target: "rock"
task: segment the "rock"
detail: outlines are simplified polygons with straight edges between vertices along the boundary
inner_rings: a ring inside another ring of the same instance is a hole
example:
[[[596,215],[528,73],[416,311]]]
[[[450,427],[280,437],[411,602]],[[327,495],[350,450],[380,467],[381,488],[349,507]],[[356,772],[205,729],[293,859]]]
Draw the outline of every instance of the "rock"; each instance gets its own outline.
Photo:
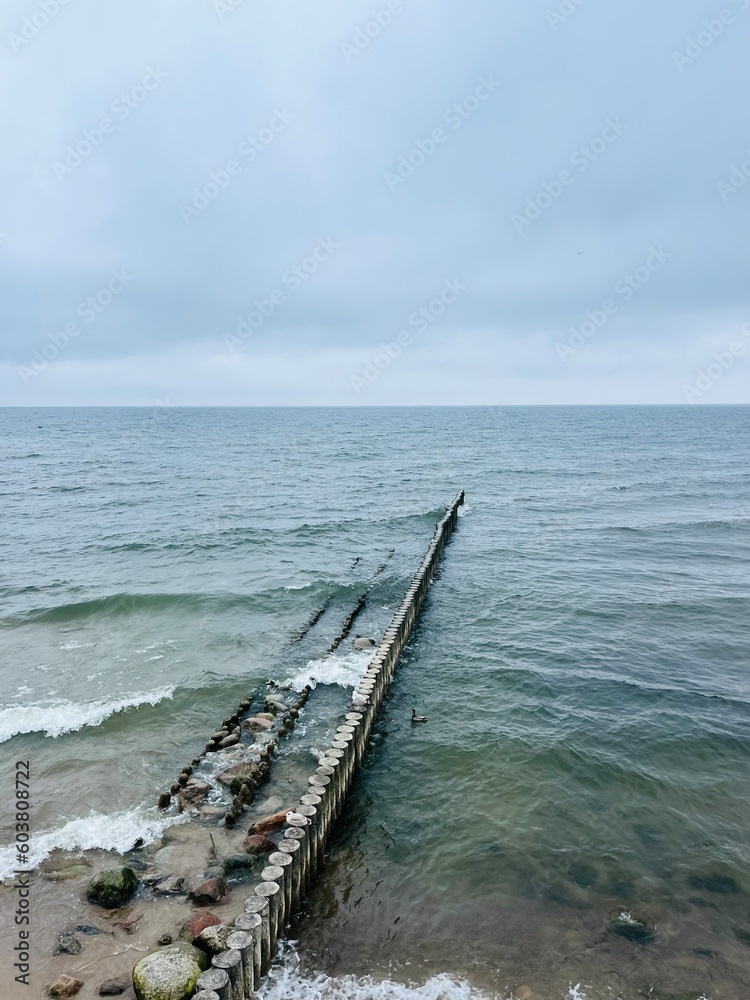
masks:
[[[171,795],[168,791],[160,794],[158,801],[158,808],[163,810],[169,808],[171,801]]]
[[[255,854],[270,853],[278,849],[274,841],[266,836],[258,834],[254,834],[247,837],[243,844],[243,850],[250,854]]]
[[[237,794],[244,783],[248,783],[252,785],[257,784],[260,777],[260,766],[253,761],[246,761],[235,764],[223,771],[217,776],[217,780],[222,784],[229,787],[234,794]]]
[[[122,994],[130,988],[131,980],[128,976],[127,978],[115,979],[109,980],[101,984],[98,991],[100,996],[117,996]]]
[[[159,938],[157,942],[159,946],[167,946],[173,944],[172,936],[168,934],[164,934]]]
[[[375,646],[375,642],[372,638],[359,636],[354,639],[353,645],[355,649],[361,650],[371,648]]]
[[[73,933],[82,933],[86,935],[91,935],[112,934],[113,932],[104,930],[87,924],[79,924],[74,927]]]
[[[148,955],[139,961],[133,971],[133,983],[138,1000],[186,1000],[193,995],[199,975],[208,968],[209,960],[205,953],[183,942],[168,947]]]
[[[741,892],[740,884],[733,878],[715,872],[705,876],[691,876],[688,880],[689,885],[693,888],[716,894],[735,894]]]
[[[231,734],[219,742],[220,749],[226,749],[239,743],[239,735],[235,734]]]
[[[196,905],[222,905],[228,902],[231,894],[224,880],[217,877],[205,878],[201,876],[189,882],[188,891],[188,898]]]
[[[57,981],[50,987],[49,992],[50,996],[61,998],[67,998],[75,996],[81,989],[84,985],[83,981],[74,978],[67,975],[61,975]]]
[[[289,706],[281,696],[270,695],[265,698],[265,705],[268,710],[277,714],[287,711]]]
[[[258,716],[255,716],[245,720],[244,725],[250,732],[261,732],[270,730],[272,727],[272,722],[266,718],[262,718]]]
[[[276,715],[275,713],[267,712],[260,712],[255,714],[257,718],[265,719],[273,723],[275,719]]]
[[[152,863],[157,869],[168,870],[172,863],[178,849],[176,845],[171,845],[160,848],[153,854]]]
[[[623,911],[609,921],[608,930],[613,933],[632,941],[644,944],[652,941],[655,935],[655,928],[651,926],[645,921],[634,917],[628,912]]]
[[[184,894],[188,891],[184,887],[185,877],[177,877],[158,885],[153,888],[154,895],[159,896],[164,896]]]
[[[207,797],[210,787],[207,783],[198,781],[194,779],[184,787],[179,796],[179,808],[180,812],[196,807]],[[164,850],[170,850],[170,848],[164,848]]]
[[[250,833],[257,834],[265,834],[281,828],[286,822],[286,815],[291,809],[286,808],[263,818],[255,822],[250,828]]]
[[[226,949],[227,945],[227,938],[233,930],[222,923],[216,925],[212,925],[204,929],[198,936],[195,942],[196,946],[210,955],[218,954]]]
[[[202,931],[208,927],[217,925],[221,923],[221,919],[209,911],[199,913],[195,913],[184,924],[180,932],[180,937],[192,944]]]
[[[54,954],[68,954],[73,955],[80,954],[83,949],[81,942],[76,937],[71,934],[61,934],[58,938],[58,945]]]
[[[131,868],[123,866],[119,868],[108,869],[99,873],[91,882],[88,892],[88,900],[108,909],[120,907],[132,897],[137,887],[137,877]]]
[[[222,864],[222,874],[227,877],[232,875],[239,876],[246,875],[262,867],[265,863],[257,854],[245,853],[237,853],[239,854],[230,855],[225,858]],[[276,846],[274,844],[271,850],[275,850]]]

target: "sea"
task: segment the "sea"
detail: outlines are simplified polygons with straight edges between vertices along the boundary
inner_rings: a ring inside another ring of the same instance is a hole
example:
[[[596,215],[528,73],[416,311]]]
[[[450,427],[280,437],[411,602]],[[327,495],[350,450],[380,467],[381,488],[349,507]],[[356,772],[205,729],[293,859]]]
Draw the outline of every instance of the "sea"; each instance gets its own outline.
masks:
[[[326,726],[334,702],[344,712],[368,659],[347,641],[326,657],[326,645],[363,592],[367,601],[354,632],[378,639],[403,594],[449,501],[464,489],[465,505],[375,728],[367,756],[330,846],[324,868],[292,927],[260,1000],[748,1000],[750,994],[750,674],[748,657],[750,409],[743,407],[178,408],[0,408],[0,877],[10,881],[17,866],[13,788],[16,761],[31,762],[29,872],[57,853],[118,852],[176,834],[187,817],[159,812],[155,801],[240,697],[270,678],[312,684],[305,724]],[[34,916],[40,965],[52,947],[54,915],[39,906]],[[314,640],[298,638],[323,607]],[[649,930],[644,938],[622,932],[629,922]],[[412,707],[428,722],[410,725]]]

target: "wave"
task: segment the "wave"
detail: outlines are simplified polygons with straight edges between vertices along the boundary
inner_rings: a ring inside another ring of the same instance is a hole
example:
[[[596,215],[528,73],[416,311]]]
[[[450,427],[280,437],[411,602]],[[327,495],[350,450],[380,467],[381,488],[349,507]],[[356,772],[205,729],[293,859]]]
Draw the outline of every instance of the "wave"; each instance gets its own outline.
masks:
[[[314,688],[317,684],[336,685],[343,687],[353,687],[359,684],[366,672],[374,651],[374,649],[337,654],[332,654],[323,658],[311,660],[297,673],[285,679],[284,684],[289,684],[295,691],[301,691],[307,684]]]
[[[0,628],[9,628],[32,624],[50,624],[57,625],[85,618],[101,616],[116,616],[141,613],[151,614],[172,609],[200,614],[244,611],[256,612],[268,609],[277,610],[281,600],[290,601],[289,592],[286,587],[281,586],[249,593],[239,593],[227,591],[170,593],[166,592],[145,593],[139,592],[123,592],[95,598],[25,611],[0,620]],[[298,589],[309,590],[312,596],[323,594],[334,599],[344,600],[356,593],[356,585],[321,579],[312,581]]]
[[[333,978],[321,973],[306,975],[301,973],[299,957],[293,943],[280,942],[280,957],[273,966],[257,994],[257,1000],[488,1000],[488,994],[481,992],[464,981],[457,981],[445,974],[434,976],[421,985],[399,983],[388,980],[378,981],[368,977],[358,977],[351,975]],[[577,1000],[586,1000],[579,993]]]
[[[141,806],[121,813],[107,814],[93,812],[88,816],[70,820],[61,828],[32,835],[29,845],[28,861],[23,867],[30,870],[38,867],[56,849],[68,851],[109,850],[123,853],[131,849],[139,837],[146,843],[151,843],[158,839],[168,827],[189,821],[189,813],[167,816],[157,812],[155,807],[149,808]],[[0,882],[12,877],[17,868],[17,848],[13,845],[0,847]]]
[[[77,731],[88,726],[95,727],[114,714],[144,705],[155,705],[166,699],[171,699],[176,687],[168,687],[148,694],[144,693],[135,694],[118,700],[93,702],[86,704],[64,701],[44,706],[16,706],[0,710],[0,744],[17,735],[41,731],[48,737],[56,738],[66,733]]]

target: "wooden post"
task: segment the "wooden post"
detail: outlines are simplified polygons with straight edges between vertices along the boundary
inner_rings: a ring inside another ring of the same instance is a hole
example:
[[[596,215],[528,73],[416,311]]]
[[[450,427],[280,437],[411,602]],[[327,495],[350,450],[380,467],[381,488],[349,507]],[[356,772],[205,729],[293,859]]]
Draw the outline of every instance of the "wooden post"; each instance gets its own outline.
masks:
[[[239,952],[233,949],[228,949],[214,956],[211,963],[215,968],[224,971],[228,974],[231,988],[230,997],[234,1000],[245,1000],[245,996],[242,958]]]
[[[253,975],[252,979],[253,989],[257,990],[260,984],[262,959],[262,919],[259,913],[242,912],[235,920],[234,925],[237,930],[251,934],[253,939]]]
[[[255,994],[254,963],[254,939],[252,933],[240,930],[236,930],[228,935],[227,942],[228,949],[238,952],[241,956],[242,976],[244,989],[243,1000],[254,1000]]]

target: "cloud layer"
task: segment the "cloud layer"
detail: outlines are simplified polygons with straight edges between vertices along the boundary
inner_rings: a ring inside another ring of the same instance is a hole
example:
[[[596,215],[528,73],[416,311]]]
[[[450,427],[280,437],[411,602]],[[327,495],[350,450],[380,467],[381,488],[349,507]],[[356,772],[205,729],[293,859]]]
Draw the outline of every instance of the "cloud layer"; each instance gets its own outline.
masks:
[[[497,5],[426,0],[303,3],[299,0],[133,0],[113,7],[90,0],[13,0],[2,8],[2,153],[0,401],[7,404],[235,404],[342,404],[746,401],[748,337],[746,216],[750,154],[743,131],[748,91],[743,61],[748,0],[708,8],[699,0],[605,4],[598,0],[513,0]],[[722,369],[692,401],[689,391],[712,364]],[[448,303],[439,296],[448,281],[465,289]]]

